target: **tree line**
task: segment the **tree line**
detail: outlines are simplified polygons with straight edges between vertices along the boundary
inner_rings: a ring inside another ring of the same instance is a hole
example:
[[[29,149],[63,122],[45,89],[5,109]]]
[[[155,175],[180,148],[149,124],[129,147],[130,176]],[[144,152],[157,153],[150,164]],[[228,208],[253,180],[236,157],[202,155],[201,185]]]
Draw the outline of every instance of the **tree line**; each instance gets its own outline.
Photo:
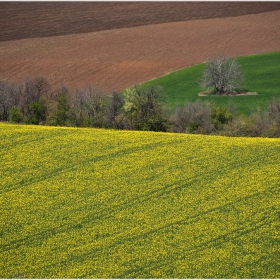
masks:
[[[231,103],[227,106],[215,106],[210,103],[199,100],[195,102],[177,106],[174,113],[170,114],[165,111],[162,105],[163,97],[163,91],[161,87],[151,87],[135,86],[122,92],[115,92],[109,95],[91,86],[70,91],[66,85],[62,85],[53,92],[48,81],[43,77],[33,77],[20,83],[0,82],[0,121],[7,121],[15,123],[50,125],[54,126],[65,126],[88,127],[120,129],[188,133],[225,135],[230,136],[249,136],[280,137],[280,99],[274,99],[265,110],[257,109],[248,116],[239,116],[234,113],[234,107]]]

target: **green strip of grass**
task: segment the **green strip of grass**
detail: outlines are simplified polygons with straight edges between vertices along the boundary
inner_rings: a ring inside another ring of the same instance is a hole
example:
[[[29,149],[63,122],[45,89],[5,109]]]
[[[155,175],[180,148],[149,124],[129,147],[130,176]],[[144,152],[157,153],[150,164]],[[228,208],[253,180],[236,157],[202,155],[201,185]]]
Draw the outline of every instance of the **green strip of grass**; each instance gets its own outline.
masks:
[[[243,84],[243,89],[252,92],[257,92],[259,95],[241,96],[198,96],[198,93],[205,90],[198,85],[201,78],[205,65],[201,64],[182,69],[164,76],[157,79],[146,82],[145,85],[158,85],[162,86],[165,97],[164,106],[169,112],[173,112],[177,105],[195,101],[200,98],[203,101],[209,101],[213,104],[223,106],[227,106],[231,102],[236,108],[236,114],[242,114],[249,115],[251,111],[256,109],[258,107],[265,109],[273,97],[280,97],[280,52],[275,52],[271,53],[261,54],[239,57],[237,59],[245,76],[245,80]]]

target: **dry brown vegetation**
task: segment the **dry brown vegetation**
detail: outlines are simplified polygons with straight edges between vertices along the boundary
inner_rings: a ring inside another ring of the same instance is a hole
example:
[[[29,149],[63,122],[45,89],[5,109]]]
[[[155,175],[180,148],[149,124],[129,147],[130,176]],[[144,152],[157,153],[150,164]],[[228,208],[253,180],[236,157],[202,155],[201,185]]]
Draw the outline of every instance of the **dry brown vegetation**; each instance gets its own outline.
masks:
[[[256,53],[276,51],[280,49],[280,37],[275,35],[280,33],[280,2],[274,2],[106,2],[47,2],[43,3],[37,2],[1,2],[0,7],[1,18],[0,23],[0,80],[13,81],[17,82],[36,75],[44,76],[55,88],[64,82],[71,87],[80,87],[92,84],[109,92],[121,90],[137,83],[163,75],[171,71],[205,61],[209,57],[223,54],[229,57]]]

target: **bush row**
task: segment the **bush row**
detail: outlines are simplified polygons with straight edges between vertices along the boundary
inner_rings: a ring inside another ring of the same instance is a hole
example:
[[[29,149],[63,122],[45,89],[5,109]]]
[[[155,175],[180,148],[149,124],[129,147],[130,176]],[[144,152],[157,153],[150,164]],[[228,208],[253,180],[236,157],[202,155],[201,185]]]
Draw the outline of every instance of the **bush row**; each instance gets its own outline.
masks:
[[[257,109],[249,116],[238,116],[234,114],[234,108],[230,103],[227,107],[215,106],[208,102],[204,103],[199,100],[177,107],[174,114],[169,114],[162,108],[162,87],[142,87],[136,86],[123,92],[116,92],[109,95],[91,86],[70,91],[65,85],[60,86],[55,92],[51,92],[49,82],[43,77],[36,77],[31,79],[27,78],[23,83],[16,84],[7,82],[0,82],[0,120],[28,124],[42,124],[59,126],[95,127],[134,130],[163,131],[186,133],[211,134],[234,136],[249,136],[280,137],[280,100],[274,99],[265,112]]]

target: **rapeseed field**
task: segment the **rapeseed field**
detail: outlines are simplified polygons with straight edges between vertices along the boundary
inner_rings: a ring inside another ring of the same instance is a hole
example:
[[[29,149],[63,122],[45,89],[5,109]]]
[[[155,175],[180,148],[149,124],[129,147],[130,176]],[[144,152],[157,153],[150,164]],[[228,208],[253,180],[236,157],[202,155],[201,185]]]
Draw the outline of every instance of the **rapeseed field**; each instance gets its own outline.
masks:
[[[92,129],[66,128],[0,124],[0,152],[1,156],[0,175],[0,235],[1,241],[0,264],[0,278],[279,278],[280,224],[279,194],[280,186],[280,139],[250,138],[236,138],[213,136]]]

